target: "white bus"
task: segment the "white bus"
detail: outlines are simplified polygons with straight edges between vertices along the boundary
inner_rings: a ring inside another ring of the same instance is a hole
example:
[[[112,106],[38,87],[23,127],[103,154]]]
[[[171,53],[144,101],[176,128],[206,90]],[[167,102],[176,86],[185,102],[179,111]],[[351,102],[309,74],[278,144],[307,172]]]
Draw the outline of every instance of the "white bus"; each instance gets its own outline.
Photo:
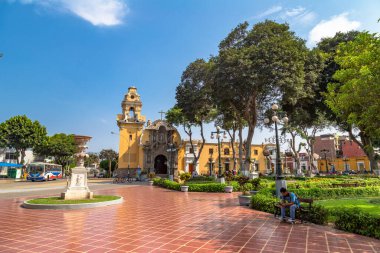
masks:
[[[34,163],[30,163],[27,168],[27,180],[32,181],[44,181],[55,180],[61,178],[62,178],[62,166],[57,164],[46,163],[40,162],[36,162]]]

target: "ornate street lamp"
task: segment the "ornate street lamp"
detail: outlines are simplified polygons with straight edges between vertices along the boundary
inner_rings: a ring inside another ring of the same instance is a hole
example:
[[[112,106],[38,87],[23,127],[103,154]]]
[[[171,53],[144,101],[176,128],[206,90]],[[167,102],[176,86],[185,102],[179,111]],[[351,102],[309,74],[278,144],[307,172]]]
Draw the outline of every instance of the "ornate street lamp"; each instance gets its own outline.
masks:
[[[168,151],[170,154],[170,167],[169,176],[169,180],[173,181],[174,179],[174,162],[173,164],[175,153],[177,150],[174,143],[173,144],[173,139],[168,145],[167,153]]]
[[[273,104],[271,108],[272,110],[272,114],[271,121],[268,117],[264,119],[264,123],[268,125],[272,122],[274,122],[275,127],[276,147],[276,194],[279,198],[280,194],[280,189],[283,187],[287,188],[286,187],[286,180],[285,182],[284,177],[282,174],[282,164],[280,154],[280,149],[278,131],[278,124],[281,124],[286,125],[289,121],[288,116],[287,118],[286,113],[283,118],[279,119],[279,113],[278,111],[279,107],[277,104]]]
[[[221,156],[221,143],[220,138],[221,140],[221,134],[223,134],[223,138],[227,139],[226,131],[221,131],[221,129],[218,125],[216,128],[216,131],[211,132],[211,139],[214,139],[214,134],[216,134],[216,137],[218,141],[218,177],[221,178],[222,178],[222,173]]]

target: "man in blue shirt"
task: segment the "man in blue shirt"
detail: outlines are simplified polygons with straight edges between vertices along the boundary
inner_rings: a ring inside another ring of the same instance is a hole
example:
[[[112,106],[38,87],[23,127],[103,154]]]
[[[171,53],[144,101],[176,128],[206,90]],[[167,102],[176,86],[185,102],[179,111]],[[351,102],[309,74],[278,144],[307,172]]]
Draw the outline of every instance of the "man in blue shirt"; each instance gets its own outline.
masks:
[[[281,204],[280,202],[281,210],[281,220],[284,221],[285,221],[285,212],[286,208],[289,208],[290,210],[290,219],[287,221],[289,222],[293,222],[295,221],[295,217],[296,209],[299,208],[300,204],[297,197],[294,193],[290,192],[288,192],[286,188],[282,188],[280,189],[281,197]]]

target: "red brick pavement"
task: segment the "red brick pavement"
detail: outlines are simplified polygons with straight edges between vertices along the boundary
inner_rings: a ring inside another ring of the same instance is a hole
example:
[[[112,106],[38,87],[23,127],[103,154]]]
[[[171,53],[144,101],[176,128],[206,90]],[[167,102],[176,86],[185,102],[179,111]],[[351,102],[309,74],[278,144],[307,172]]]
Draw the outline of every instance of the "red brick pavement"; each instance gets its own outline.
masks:
[[[64,211],[52,210],[32,210],[20,208],[20,204],[23,199],[5,200],[0,200],[0,252],[89,252],[93,253],[100,252],[195,252],[199,253],[210,252],[248,252],[252,253],[261,252],[287,252],[291,253],[306,252],[313,252],[318,253],[331,252],[380,252],[380,241],[331,229],[323,226],[280,223],[269,214],[238,206],[236,195],[232,194],[206,193],[185,193],[171,191],[155,187],[142,186],[110,190],[104,190],[97,192],[104,194],[116,194],[125,197],[124,204],[93,209]]]

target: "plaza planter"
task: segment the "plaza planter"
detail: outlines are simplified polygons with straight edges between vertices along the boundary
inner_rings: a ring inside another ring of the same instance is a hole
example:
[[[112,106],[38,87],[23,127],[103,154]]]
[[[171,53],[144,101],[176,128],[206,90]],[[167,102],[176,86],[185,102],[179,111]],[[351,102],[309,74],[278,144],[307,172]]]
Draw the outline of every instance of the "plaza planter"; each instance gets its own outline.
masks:
[[[188,190],[189,186],[181,186],[181,191],[184,192],[188,192]]]
[[[152,186],[153,186],[154,181],[149,181],[149,185]]]
[[[250,191],[251,196],[252,195],[255,195],[259,192],[257,191],[252,191],[254,190]]]
[[[226,193],[232,193],[233,191],[233,186],[225,186],[224,190],[225,190]]]
[[[240,195],[238,196],[239,200],[239,204],[242,206],[249,206],[251,202],[251,195]]]

